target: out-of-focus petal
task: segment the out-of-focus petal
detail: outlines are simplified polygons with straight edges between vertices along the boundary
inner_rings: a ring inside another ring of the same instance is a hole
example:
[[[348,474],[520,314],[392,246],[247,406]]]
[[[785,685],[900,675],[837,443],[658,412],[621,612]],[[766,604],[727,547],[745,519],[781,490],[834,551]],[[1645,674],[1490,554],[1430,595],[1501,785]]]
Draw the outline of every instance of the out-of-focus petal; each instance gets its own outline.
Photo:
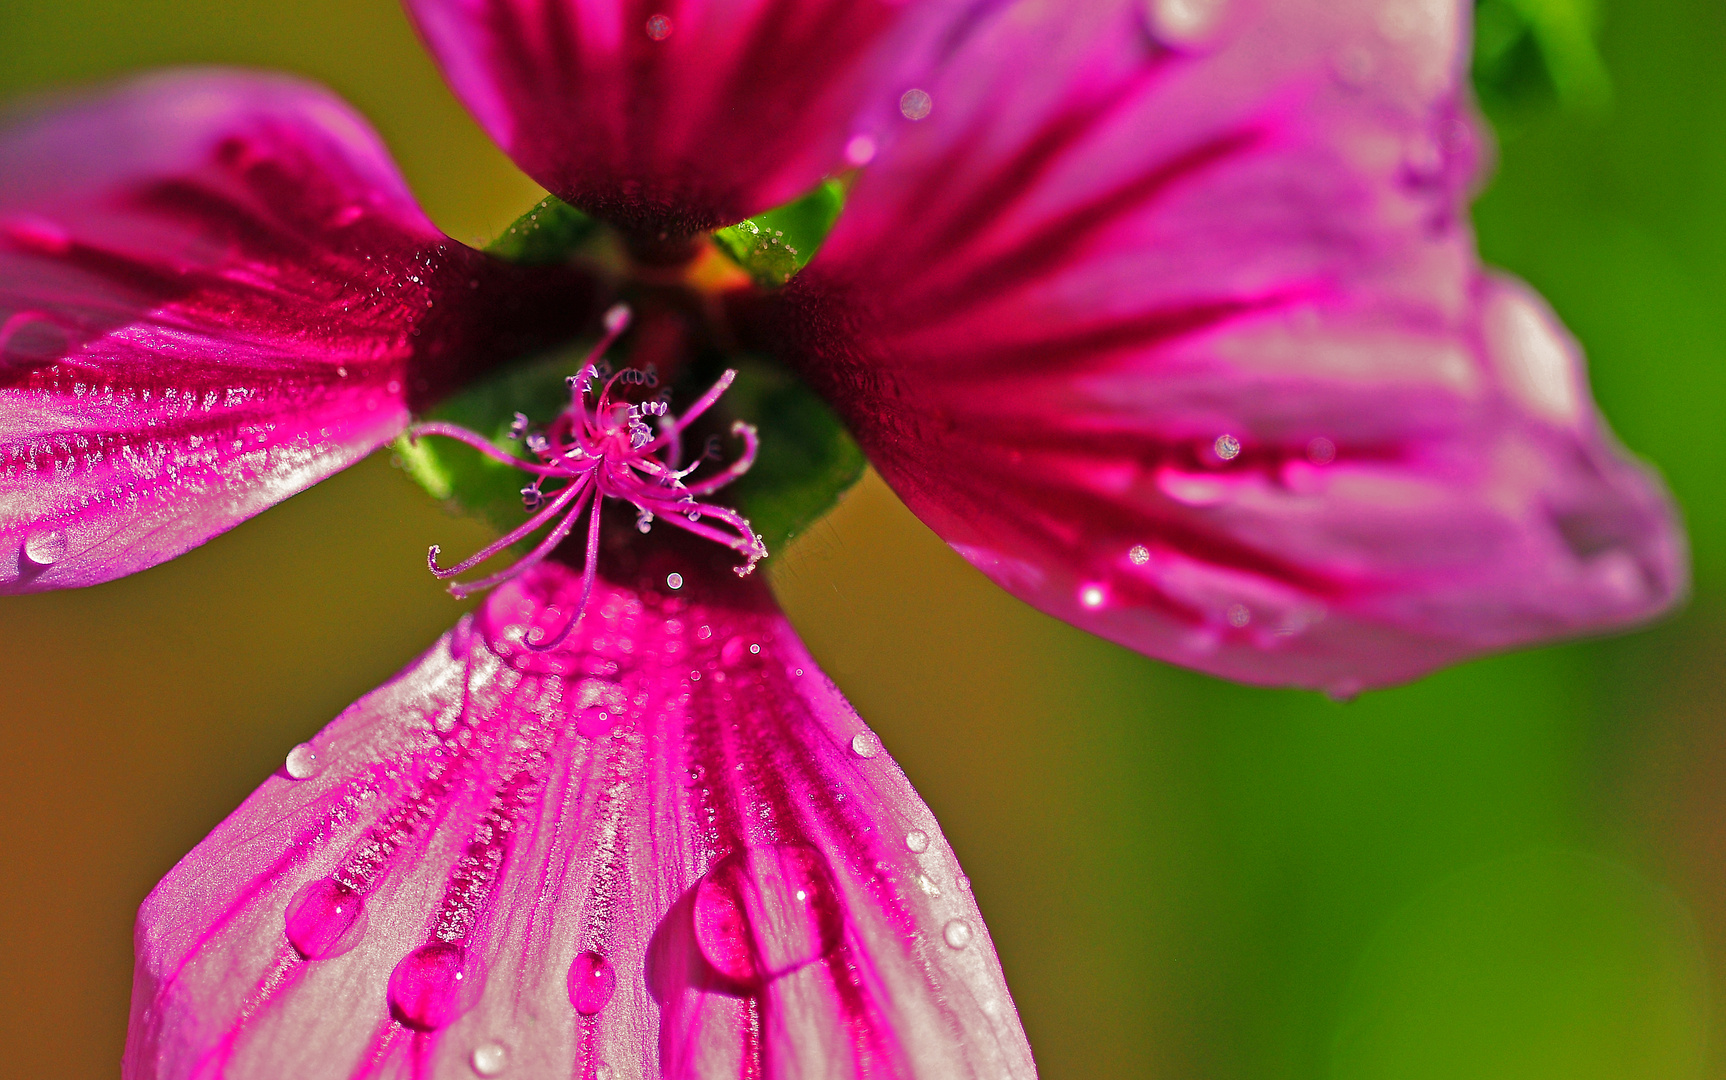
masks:
[[[1535,295],[1479,271],[1464,208],[1479,152],[1463,94],[1467,5],[1441,0],[1138,0],[1059,9],[1023,3],[976,32],[931,88],[931,111],[861,178],[823,251],[777,300],[778,344],[840,406],[876,466],[918,515],[996,581],[1044,610],[1149,654],[1240,680],[1350,690],[1406,679],[1475,652],[1624,625],[1662,612],[1685,587],[1684,538],[1658,479],[1623,455],[1592,407],[1577,348]]]
[[[93,584],[169,559],[366,454],[400,430],[411,404],[434,397],[461,375],[529,344],[536,335],[589,314],[595,300],[569,270],[527,271],[505,265],[444,238],[423,215],[374,134],[343,104],[319,88],[279,76],[207,71],[164,74],[12,116],[0,132],[0,592]]]
[[[831,171],[868,156],[885,116],[897,116],[898,99],[928,69],[939,24],[958,5],[949,0],[686,0],[405,0],[408,8],[459,97],[523,170],[562,199],[634,232],[680,236],[731,223],[800,195]]]
[[[684,561],[656,564],[650,582],[682,566],[682,589],[599,585],[583,622],[554,652],[536,654],[521,644],[533,627],[556,628],[581,590],[577,572],[546,563],[502,589],[400,677],[347,710],[170,873],[141,909],[126,1080],[516,1076],[597,1078],[718,1077],[1033,1077],[1034,1067],[987,934],[952,851],[904,776],[814,663],[759,584],[705,585],[707,570]]]

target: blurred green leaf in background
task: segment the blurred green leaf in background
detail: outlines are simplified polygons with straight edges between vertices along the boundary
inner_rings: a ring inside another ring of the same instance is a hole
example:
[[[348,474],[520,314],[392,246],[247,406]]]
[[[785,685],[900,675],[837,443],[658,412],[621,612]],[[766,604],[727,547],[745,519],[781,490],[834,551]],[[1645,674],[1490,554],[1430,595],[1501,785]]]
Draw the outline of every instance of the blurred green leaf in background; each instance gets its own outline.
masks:
[[[1687,511],[1694,545],[1696,594],[1687,612],[1644,633],[1490,658],[1343,706],[1313,695],[1238,687],[1157,664],[1038,615],[997,590],[930,535],[871,477],[768,566],[780,598],[814,652],[891,748],[940,818],[974,883],[1047,1080],[1101,1077],[1194,1080],[1704,1080],[1726,1070],[1726,535],[1726,5],[1714,0],[1481,0],[1477,79],[1500,138],[1499,166],[1475,213],[1484,254],[1539,287],[1587,346],[1596,394],[1623,441],[1661,467]],[[0,1011],[6,1076],[113,1077],[128,1009],[131,912],[153,882],[312,731],[416,655],[461,611],[423,569],[427,543],[468,551],[486,542],[482,526],[444,515],[383,454],[169,565],[97,588],[0,603],[0,818],[8,824],[9,874],[0,877]],[[10,95],[165,63],[208,61],[288,68],[330,83],[374,119],[434,218],[460,239],[491,239],[543,196],[489,145],[449,95],[391,0],[7,0],[0,8],[0,92]]]

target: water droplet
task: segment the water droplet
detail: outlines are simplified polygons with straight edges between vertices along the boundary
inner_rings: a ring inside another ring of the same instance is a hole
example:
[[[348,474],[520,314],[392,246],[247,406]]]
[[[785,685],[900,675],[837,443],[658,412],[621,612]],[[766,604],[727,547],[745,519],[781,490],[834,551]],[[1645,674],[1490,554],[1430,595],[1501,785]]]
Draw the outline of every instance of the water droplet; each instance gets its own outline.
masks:
[[[904,92],[899,101],[900,112],[907,120],[920,121],[929,116],[932,110],[932,98],[925,90],[913,88]]]
[[[874,139],[867,135],[859,134],[851,138],[847,143],[844,149],[845,160],[853,167],[862,167],[872,161],[877,152],[877,145]]]
[[[759,655],[761,651],[761,646],[757,643],[752,643],[749,647],[749,652],[753,655]]]
[[[503,1073],[507,1066],[507,1050],[500,1044],[494,1042],[483,1044],[473,1050],[471,1057],[471,1064],[474,1072],[483,1077],[494,1077]]]
[[[1331,463],[1336,457],[1336,446],[1330,439],[1322,437],[1313,438],[1307,445],[1306,453],[1309,460],[1316,465],[1325,465]]]
[[[694,915],[695,937],[702,954],[723,976],[751,986],[787,973],[825,956],[840,944],[844,921],[838,893],[823,859],[814,849],[799,844],[752,847],[719,863],[697,886]]]
[[[905,842],[908,849],[915,853],[922,853],[928,850],[930,839],[927,833],[919,829],[914,829],[906,834]]]
[[[965,919],[957,918],[947,922],[943,930],[943,938],[949,947],[956,950],[965,949],[972,939],[973,931],[971,925]]]
[[[292,947],[306,960],[324,960],[340,955],[356,945],[364,935],[367,920],[364,902],[356,892],[331,878],[323,878],[307,883],[291,899],[284,912],[285,934]]]
[[[607,959],[592,951],[583,951],[572,962],[566,979],[570,1001],[577,1013],[592,1017],[602,1011],[614,995],[617,980],[614,967]]]
[[[1236,603],[1227,609],[1226,618],[1230,625],[1236,628],[1245,627],[1251,620],[1251,611],[1245,605]]]
[[[667,16],[663,14],[654,14],[647,19],[645,25],[645,32],[652,41],[662,41],[670,36],[674,28],[673,21]]]
[[[745,644],[740,637],[732,637],[725,642],[721,649],[720,658],[721,662],[728,667],[737,664],[744,653]]]
[[[1082,606],[1088,609],[1097,609],[1103,605],[1107,596],[1106,591],[1101,584],[1086,584],[1081,587],[1079,593],[1079,600]]]
[[[1225,0],[1149,0],[1148,13],[1152,34],[1167,45],[1188,46],[1200,43],[1219,23]]]
[[[308,779],[317,773],[319,765],[318,756],[310,744],[302,743],[292,748],[286,756],[285,770],[291,779],[298,780]]]
[[[869,731],[863,731],[856,734],[851,743],[852,750],[858,756],[864,758],[873,758],[881,752],[882,746],[880,741],[874,733]]]
[[[667,575],[666,581],[667,587],[674,591],[682,588],[684,583],[683,576],[679,573],[673,572]]]
[[[1220,460],[1229,461],[1238,456],[1241,451],[1241,442],[1231,434],[1224,434],[1217,437],[1213,444],[1214,453]]]
[[[464,1011],[463,1004],[465,949],[453,943],[435,942],[418,949],[404,957],[391,972],[387,994],[390,1009],[397,1022],[417,1031],[434,1031],[445,1027]]]
[[[28,535],[23,546],[23,553],[30,561],[42,566],[53,565],[65,556],[68,545],[68,536],[62,529]]]
[[[1131,547],[1128,553],[1129,560],[1135,565],[1140,566],[1146,565],[1150,558],[1150,551],[1145,545],[1139,544]]]
[[[601,707],[593,707],[581,711],[577,719],[577,730],[580,735],[591,740],[597,740],[609,736],[615,728],[615,719],[608,709]]]
[[[971,880],[965,874],[959,874],[955,880],[957,887],[962,890],[967,891],[971,890]]]

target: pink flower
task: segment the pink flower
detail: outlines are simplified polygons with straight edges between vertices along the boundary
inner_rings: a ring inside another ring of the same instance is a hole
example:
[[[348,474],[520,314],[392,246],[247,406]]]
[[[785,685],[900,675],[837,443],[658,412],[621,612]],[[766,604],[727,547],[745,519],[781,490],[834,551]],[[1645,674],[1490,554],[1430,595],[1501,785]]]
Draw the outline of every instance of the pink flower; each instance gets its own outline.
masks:
[[[872,460],[916,512],[994,579],[1041,608],[1153,655],[1243,680],[1357,691],[1493,648],[1625,625],[1663,611],[1684,588],[1683,538],[1657,480],[1619,451],[1589,401],[1578,352],[1536,296],[1479,268],[1462,210],[1478,157],[1463,75],[1468,6],[1459,0],[1097,0],[1076,7],[1007,0],[723,0],[658,9],[602,0],[410,0],[409,7],[460,96],[529,174],[610,225],[615,244],[529,268],[470,251],[435,232],[362,122],[325,94],[286,79],[229,73],[167,75],[12,122],[0,151],[0,590],[95,584],[174,556],[397,436],[415,413],[506,361],[594,333],[620,297],[652,315],[632,342],[681,392],[693,366],[742,343],[793,365],[842,412]],[[729,545],[750,562],[761,545],[742,517],[697,501],[736,473],[684,482],[676,448],[653,433],[647,403],[591,398],[584,368],[570,406],[523,459],[543,544],[425,661],[345,715],[262,791],[167,879],[143,910],[128,1077],[545,1074],[616,1075],[1030,1075],[1032,1065],[981,926],[928,815],[762,596],[658,533],[599,560],[602,499],[616,497]],[[854,181],[840,222],[811,266],[775,292],[714,274],[702,231],[786,201],[832,172]],[[585,572],[546,558],[585,521]]]

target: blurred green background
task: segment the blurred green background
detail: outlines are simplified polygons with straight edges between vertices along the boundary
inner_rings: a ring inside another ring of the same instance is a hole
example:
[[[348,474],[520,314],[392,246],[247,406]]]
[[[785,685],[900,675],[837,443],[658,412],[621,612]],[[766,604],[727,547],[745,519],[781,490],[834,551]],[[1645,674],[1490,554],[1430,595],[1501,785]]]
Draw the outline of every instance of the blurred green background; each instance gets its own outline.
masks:
[[[1498,173],[1476,209],[1484,253],[1539,286],[1588,346],[1597,396],[1626,443],[1661,465],[1688,511],[1696,560],[1695,600],[1681,616],[1642,634],[1492,658],[1342,706],[1315,695],[1243,689],[1153,663],[1044,618],[998,592],[929,534],[873,478],[773,568],[775,587],[809,644],[888,743],[938,814],[974,880],[1046,1079],[1395,1080],[1466,1078],[1683,1080],[1726,1076],[1726,819],[1726,7],[1717,0],[1483,0],[1479,78],[1501,141]],[[162,568],[96,589],[0,602],[0,810],[7,868],[0,885],[0,1073],[71,1080],[116,1076],[129,995],[131,916],[152,883],[305,737],[428,645],[459,610],[422,568],[427,543],[465,551],[483,542],[477,524],[446,517],[380,456]],[[433,216],[460,239],[487,238],[537,197],[450,98],[391,0],[4,0],[0,15],[0,94],[64,85],[154,65],[211,60],[300,70],[336,87],[376,122]]]

